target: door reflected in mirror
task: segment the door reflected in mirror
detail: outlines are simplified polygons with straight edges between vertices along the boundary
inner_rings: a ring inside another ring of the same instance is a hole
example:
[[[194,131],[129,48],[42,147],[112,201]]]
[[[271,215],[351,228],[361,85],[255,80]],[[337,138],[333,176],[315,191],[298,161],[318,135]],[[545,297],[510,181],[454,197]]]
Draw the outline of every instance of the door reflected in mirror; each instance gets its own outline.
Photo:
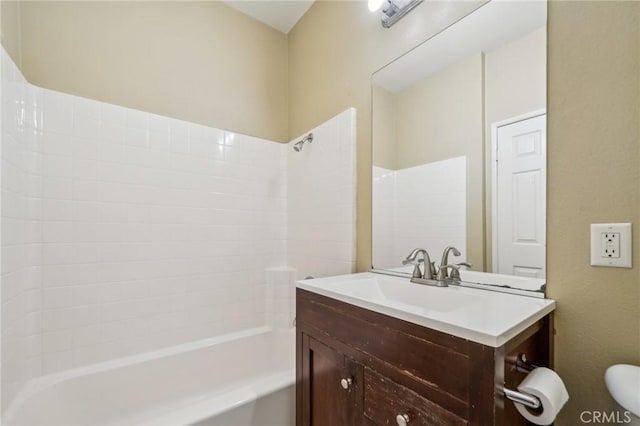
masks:
[[[426,249],[438,265],[445,246],[456,246],[462,255],[449,259],[449,263],[471,262],[475,271],[534,278],[542,289],[545,277],[546,183],[546,2],[490,2],[375,73],[372,77],[373,115],[373,269],[411,273],[401,262],[416,247]]]

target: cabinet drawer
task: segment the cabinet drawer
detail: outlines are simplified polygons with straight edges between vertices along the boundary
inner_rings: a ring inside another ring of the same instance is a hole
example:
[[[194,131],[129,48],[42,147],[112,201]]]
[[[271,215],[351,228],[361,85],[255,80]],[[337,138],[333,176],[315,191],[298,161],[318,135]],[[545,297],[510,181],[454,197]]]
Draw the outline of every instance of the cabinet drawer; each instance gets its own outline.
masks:
[[[394,382],[370,369],[365,367],[364,372],[364,415],[376,425],[397,425],[396,418],[399,414],[408,416],[410,425],[431,426],[447,426],[468,425],[465,420],[448,411],[411,390]]]

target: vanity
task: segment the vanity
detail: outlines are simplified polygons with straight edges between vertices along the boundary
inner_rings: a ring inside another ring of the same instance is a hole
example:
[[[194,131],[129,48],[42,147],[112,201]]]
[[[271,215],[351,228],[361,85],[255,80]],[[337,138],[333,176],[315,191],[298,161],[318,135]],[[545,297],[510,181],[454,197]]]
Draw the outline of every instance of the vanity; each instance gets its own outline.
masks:
[[[552,367],[553,301],[456,286],[441,288],[411,284],[407,279],[371,273],[362,273],[321,279],[299,281],[296,296],[297,425],[447,425],[512,425],[529,424],[517,412],[513,403],[504,398],[503,388],[515,389],[526,375],[526,364]]]

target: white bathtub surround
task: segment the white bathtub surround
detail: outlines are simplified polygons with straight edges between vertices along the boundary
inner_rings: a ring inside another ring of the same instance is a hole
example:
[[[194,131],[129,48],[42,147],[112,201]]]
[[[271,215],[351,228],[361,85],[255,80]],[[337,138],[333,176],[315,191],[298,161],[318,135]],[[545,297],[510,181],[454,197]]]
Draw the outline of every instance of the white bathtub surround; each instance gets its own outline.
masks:
[[[300,152],[293,151],[293,144],[307,136],[308,132],[291,141],[287,150],[288,168],[288,209],[288,263],[296,268],[298,280],[308,276],[318,277],[343,274],[355,271],[356,168],[355,142],[356,136],[356,109],[350,108],[310,131],[314,136],[313,142],[305,144]]]
[[[2,316],[1,326],[2,340],[2,389],[3,407],[25,382],[41,374],[41,293],[42,221],[43,215],[41,174],[43,169],[41,150],[42,119],[41,92],[28,84],[4,50],[1,57],[2,127],[1,160],[1,206],[0,210],[2,234],[1,308]]]
[[[294,153],[291,146],[42,89],[27,83],[6,53],[2,50],[2,284],[1,288],[2,350],[2,407],[20,409],[12,402],[19,391],[43,376],[266,325],[289,329],[294,317],[294,274],[317,276],[351,272],[353,266],[355,186],[355,112],[351,109],[315,129],[315,148],[309,144],[302,153]],[[306,194],[296,183],[289,192],[289,183],[294,177],[309,184]],[[313,243],[313,235],[323,236],[312,250],[302,247]],[[312,209],[301,199],[313,193]],[[299,226],[301,217],[308,217],[307,226]],[[308,173],[324,174],[314,181]],[[307,162],[302,177],[301,158]],[[309,158],[314,148],[317,158]],[[287,256],[294,252],[304,257]]]
[[[373,256],[372,263],[377,269],[386,268],[399,265],[399,261],[396,257],[395,241],[396,219],[395,211],[396,209],[396,196],[395,192],[396,182],[396,171],[391,170],[381,167],[373,166],[372,171],[373,184],[372,205],[372,241],[377,242],[373,251]]]
[[[42,311],[43,373],[57,371],[264,324],[266,291],[263,271],[269,266],[284,263],[285,194],[281,187],[285,172],[281,158],[282,146],[271,142],[44,90],[43,254]],[[49,115],[50,109],[72,113]]]
[[[266,326],[144,354],[56,373],[36,379],[29,384],[17,398],[17,403],[6,415],[5,423],[13,425],[124,425],[147,424],[151,425],[224,424],[217,421],[232,409],[247,406],[246,410],[251,410],[263,400],[273,397],[289,402],[270,414],[277,418],[263,419],[261,425],[281,425],[294,424],[294,387],[295,379],[293,331],[273,332]],[[279,398],[278,393],[287,393],[287,398]]]
[[[269,266],[285,263],[286,193],[282,187],[285,175],[282,145],[275,143],[46,90],[28,86],[44,115],[43,131],[38,134],[39,157],[28,163],[41,167],[40,180],[33,183],[34,191],[42,191],[40,233],[29,229],[29,237],[42,246],[33,262],[43,271],[34,284],[42,322],[41,349],[43,374],[264,324],[266,291],[263,271]],[[6,210],[28,205],[5,197],[2,207]],[[12,249],[17,242],[3,237],[3,244]],[[38,215],[39,204],[29,207],[30,214]],[[16,145],[25,146],[26,139],[19,139]],[[6,213],[7,221],[18,213]],[[13,171],[7,164],[5,174]],[[7,224],[4,229],[18,228]]]
[[[436,262],[445,247],[455,245],[461,252],[461,259],[466,259],[466,158],[462,156],[409,168],[394,171],[374,166],[373,176],[375,185],[373,202],[374,216],[379,223],[374,226],[382,240],[378,240],[376,235],[375,241],[386,241],[386,244],[375,244],[373,264],[378,269],[398,266],[411,250],[418,247],[426,249]],[[408,226],[417,222],[423,225],[419,227]]]
[[[287,178],[287,258],[289,267],[268,269],[266,278],[268,289],[268,324],[277,328],[291,327],[295,317],[295,280],[308,277],[320,277],[355,272],[355,246],[356,160],[355,153],[356,139],[355,128],[356,110],[351,108],[286,144]],[[305,143],[301,151],[295,152],[292,145],[305,137],[313,132],[313,141]]]
[[[293,325],[295,314],[295,282],[297,273],[297,269],[286,267],[279,267],[277,268],[268,268],[266,271],[267,295],[266,301],[267,305],[267,324],[276,329],[290,329]]]

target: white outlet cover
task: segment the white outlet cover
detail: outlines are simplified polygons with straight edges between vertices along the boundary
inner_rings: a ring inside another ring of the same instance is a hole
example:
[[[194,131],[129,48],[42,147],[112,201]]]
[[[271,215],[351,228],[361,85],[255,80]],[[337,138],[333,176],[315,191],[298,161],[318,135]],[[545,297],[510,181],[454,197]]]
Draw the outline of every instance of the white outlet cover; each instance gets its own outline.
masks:
[[[604,224],[591,224],[591,266],[598,266],[613,267],[632,268],[632,228],[631,223],[606,223]],[[606,248],[602,246],[606,240],[602,235],[606,233],[619,233],[619,257],[610,257],[602,256]]]

